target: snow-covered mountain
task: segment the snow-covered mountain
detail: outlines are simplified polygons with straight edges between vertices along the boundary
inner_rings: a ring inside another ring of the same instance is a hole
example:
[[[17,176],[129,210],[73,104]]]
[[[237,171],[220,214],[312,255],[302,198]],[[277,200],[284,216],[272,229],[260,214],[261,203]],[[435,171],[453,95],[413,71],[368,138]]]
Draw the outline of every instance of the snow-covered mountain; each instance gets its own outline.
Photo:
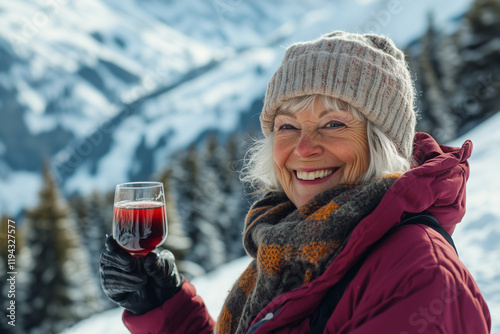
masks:
[[[500,164],[497,152],[500,148],[500,134],[497,130],[500,126],[500,112],[493,117],[467,134],[451,143],[454,146],[461,146],[466,139],[471,139],[473,143],[473,153],[469,160],[471,172],[467,187],[467,212],[463,220],[457,227],[453,236],[460,258],[472,274],[488,304],[492,318],[492,334],[500,334],[500,245],[498,241],[500,237],[500,191],[500,178],[496,173],[496,169],[491,167]],[[211,315],[216,318],[222,308],[223,302],[232,285],[249,263],[249,258],[241,258],[223,266],[216,270],[204,276],[196,278],[193,283],[197,289],[199,295],[203,297]],[[122,309],[112,309],[82,321],[63,333],[68,334],[92,333],[99,334],[123,334],[128,333],[121,320]]]
[[[402,48],[425,31],[426,22],[424,18],[429,10],[435,13],[437,25],[453,29],[453,20],[467,10],[472,0],[422,1],[418,2],[377,0],[337,1],[239,1],[219,0],[209,1],[191,0],[182,2],[125,0],[71,2],[60,0],[43,2],[27,0],[20,3],[11,1],[0,3],[0,214],[17,215],[24,208],[34,205],[40,184],[39,174],[43,160],[50,164],[65,193],[110,189],[119,182],[146,178],[158,171],[175,152],[200,139],[210,130],[224,134],[258,128],[258,117],[267,82],[278,65],[287,45],[295,41],[313,38],[335,29],[355,31],[374,31],[387,34]]]
[[[7,213],[15,213],[21,208],[8,192],[24,187],[24,193],[36,193],[39,170],[44,159],[53,162],[70,147],[92,134],[103,122],[116,116],[124,105],[136,100],[162,87],[175,84],[191,71],[214,61],[221,53],[190,38],[139,10],[129,8],[128,15],[123,12],[127,6],[119,10],[118,1],[113,4],[100,1],[87,1],[80,3],[61,1],[42,4],[37,1],[25,1],[21,4],[14,2],[3,2],[0,6],[0,54],[1,58],[0,83],[0,99],[2,103],[0,117],[0,145],[3,149],[0,162],[3,204]],[[88,146],[75,146],[82,158],[89,158]],[[25,204],[32,203],[32,199],[24,198]],[[94,151],[98,144],[94,139]]]

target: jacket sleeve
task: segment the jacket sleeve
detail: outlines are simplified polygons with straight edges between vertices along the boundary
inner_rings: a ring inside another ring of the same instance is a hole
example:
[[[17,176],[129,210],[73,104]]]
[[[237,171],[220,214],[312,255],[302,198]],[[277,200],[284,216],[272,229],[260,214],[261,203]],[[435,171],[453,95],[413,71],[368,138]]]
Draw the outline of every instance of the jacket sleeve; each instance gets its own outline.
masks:
[[[446,245],[446,241],[433,237],[422,238],[419,243],[412,244],[404,233],[422,234],[422,226],[406,227],[405,231],[389,240],[367,260],[355,279],[350,283],[354,285],[348,291],[348,305],[340,303],[327,324],[327,333],[345,334],[394,333],[398,334],[421,333],[450,333],[459,334],[474,333],[481,334],[491,332],[491,319],[488,308],[476,284],[453,250]],[[343,308],[343,307],[350,308],[351,312]],[[399,249],[398,253],[393,251]]]
[[[179,334],[196,333],[202,334],[207,333],[213,333],[215,323],[209,314],[207,309],[200,296],[196,295],[196,291],[193,285],[185,279],[184,280],[181,290],[161,306],[150,311],[142,315],[134,315],[125,309],[122,316],[123,322],[132,334],[148,334],[171,333]]]

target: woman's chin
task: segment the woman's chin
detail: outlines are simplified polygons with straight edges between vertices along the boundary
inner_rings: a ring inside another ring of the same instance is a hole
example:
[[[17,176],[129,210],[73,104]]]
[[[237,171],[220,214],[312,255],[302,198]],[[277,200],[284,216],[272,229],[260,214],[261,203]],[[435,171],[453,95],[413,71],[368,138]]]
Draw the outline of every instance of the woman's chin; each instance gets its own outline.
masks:
[[[329,189],[333,188],[340,183],[338,182],[329,182],[326,184],[324,184],[313,186],[304,187],[302,186],[297,187],[295,194],[299,194],[297,196],[293,196],[292,202],[298,207],[299,207],[305,204],[313,198],[318,195]]]
[[[299,208],[301,207],[312,199],[319,194],[328,189],[329,188],[325,188],[327,189],[319,190],[317,192],[306,194],[302,194],[299,196],[295,196],[293,197],[295,198],[291,199],[297,208]]]

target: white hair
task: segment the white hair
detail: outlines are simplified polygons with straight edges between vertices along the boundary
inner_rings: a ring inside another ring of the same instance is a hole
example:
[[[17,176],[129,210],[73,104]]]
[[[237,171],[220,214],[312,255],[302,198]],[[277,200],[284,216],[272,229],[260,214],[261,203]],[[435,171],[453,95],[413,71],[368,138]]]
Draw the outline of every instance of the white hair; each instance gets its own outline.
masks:
[[[311,110],[316,98],[318,97],[322,98],[323,105],[330,110],[343,110],[351,113],[359,120],[366,123],[367,139],[370,159],[368,168],[364,174],[359,177],[358,181],[363,182],[392,173],[404,173],[410,169],[411,165],[411,161],[405,158],[399,151],[395,143],[388,138],[381,130],[359,113],[357,109],[344,101],[329,96],[319,95],[309,95],[292,98],[281,104],[278,110],[286,110],[292,112],[301,112],[305,110]],[[283,191],[276,173],[273,156],[273,149],[275,132],[273,131],[269,136],[261,139],[255,139],[253,144],[248,150],[245,157],[241,177],[241,181],[247,183],[251,188],[257,192],[278,191]]]

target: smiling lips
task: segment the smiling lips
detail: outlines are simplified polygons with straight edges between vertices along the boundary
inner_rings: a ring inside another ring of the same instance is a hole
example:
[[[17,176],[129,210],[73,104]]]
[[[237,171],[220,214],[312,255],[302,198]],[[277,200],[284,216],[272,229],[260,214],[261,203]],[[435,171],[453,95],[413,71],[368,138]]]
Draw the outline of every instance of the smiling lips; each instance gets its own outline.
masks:
[[[300,180],[308,181],[312,181],[317,179],[321,179],[326,177],[330,175],[339,168],[335,168],[333,169],[329,169],[317,170],[309,172],[305,171],[301,171],[297,170],[296,173],[297,178]]]

